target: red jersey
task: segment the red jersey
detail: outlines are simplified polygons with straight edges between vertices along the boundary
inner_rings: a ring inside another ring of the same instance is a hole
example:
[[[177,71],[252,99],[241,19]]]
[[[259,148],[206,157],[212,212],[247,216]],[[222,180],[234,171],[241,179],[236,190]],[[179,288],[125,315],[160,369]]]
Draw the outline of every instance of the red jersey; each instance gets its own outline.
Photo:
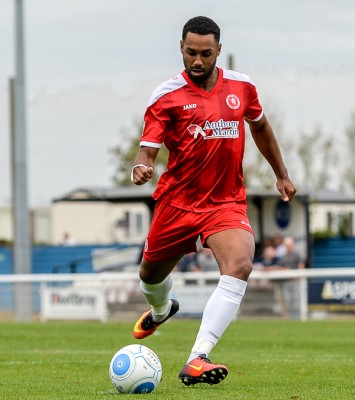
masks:
[[[255,121],[261,119],[263,113],[254,84],[248,76],[236,72],[218,68],[219,73],[218,80],[212,91],[208,92],[195,85],[189,78],[186,71],[158,86],[151,95],[144,119],[145,124],[140,142],[141,146],[160,148],[163,144],[167,147],[169,154],[167,169],[160,178],[153,196],[155,200],[162,199],[175,207],[197,212],[211,211],[232,202],[246,202],[246,196],[242,165],[245,143],[245,134],[244,119]]]

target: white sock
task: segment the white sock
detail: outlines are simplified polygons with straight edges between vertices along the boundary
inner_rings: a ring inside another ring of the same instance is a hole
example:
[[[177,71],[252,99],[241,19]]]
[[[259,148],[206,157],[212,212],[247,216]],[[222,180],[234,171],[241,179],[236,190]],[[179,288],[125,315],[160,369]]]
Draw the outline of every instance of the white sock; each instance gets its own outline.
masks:
[[[215,346],[224,332],[237,314],[247,286],[247,282],[227,275],[222,275],[216,288],[209,299],[204,310],[200,327],[196,340],[191,352],[188,362],[202,354],[208,356],[213,347]]]
[[[170,292],[172,285],[172,279],[169,274],[166,279],[162,282],[157,284],[148,284],[141,281],[140,283],[140,287],[147,302],[151,305],[153,318],[154,322],[159,322],[165,318],[166,314],[170,311],[171,305],[170,296]]]

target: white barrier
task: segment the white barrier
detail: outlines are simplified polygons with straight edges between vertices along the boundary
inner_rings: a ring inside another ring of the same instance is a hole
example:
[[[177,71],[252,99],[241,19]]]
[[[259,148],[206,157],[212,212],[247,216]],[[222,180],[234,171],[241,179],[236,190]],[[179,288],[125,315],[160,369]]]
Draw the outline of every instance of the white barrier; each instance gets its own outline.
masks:
[[[129,301],[131,293],[139,291],[138,285],[139,279],[137,272],[106,272],[108,273],[90,274],[17,274],[0,275],[0,284],[32,283],[40,285],[42,289],[49,285],[56,285],[67,287],[69,285],[78,289],[85,287],[103,287],[108,301],[115,301],[123,304]],[[347,279],[355,278],[355,268],[344,268],[328,269],[321,269],[287,270],[266,272],[256,270],[252,272],[249,282],[249,287],[257,286],[261,282],[268,282],[293,280],[297,282],[299,286],[299,316],[301,320],[307,320],[309,315],[308,302],[308,281],[315,278],[338,279],[344,278]],[[173,290],[182,296],[184,291],[189,287],[189,292],[199,293],[203,296],[208,296],[208,290],[206,290],[206,286],[212,287],[219,280],[219,272],[193,272],[185,273],[173,272],[174,283]],[[355,303],[355,283],[351,288],[349,299]],[[101,314],[95,316],[99,319],[106,320],[105,309]],[[49,319],[47,314],[45,319]]]
[[[74,285],[65,287],[49,287],[46,285],[42,285],[41,292],[41,311],[40,316],[42,321],[53,320],[99,320],[102,322],[107,322],[107,305],[104,287],[102,285],[97,287],[75,287]]]

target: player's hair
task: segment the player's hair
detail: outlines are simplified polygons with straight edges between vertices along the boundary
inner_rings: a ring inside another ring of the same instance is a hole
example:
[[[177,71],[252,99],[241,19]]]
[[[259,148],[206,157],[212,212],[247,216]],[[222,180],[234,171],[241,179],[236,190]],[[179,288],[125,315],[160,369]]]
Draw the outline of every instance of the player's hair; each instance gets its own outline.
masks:
[[[185,40],[188,32],[195,33],[195,34],[204,35],[213,34],[217,43],[219,43],[220,39],[220,29],[218,25],[211,19],[207,17],[201,16],[197,16],[187,21],[183,28],[182,35],[182,39]]]

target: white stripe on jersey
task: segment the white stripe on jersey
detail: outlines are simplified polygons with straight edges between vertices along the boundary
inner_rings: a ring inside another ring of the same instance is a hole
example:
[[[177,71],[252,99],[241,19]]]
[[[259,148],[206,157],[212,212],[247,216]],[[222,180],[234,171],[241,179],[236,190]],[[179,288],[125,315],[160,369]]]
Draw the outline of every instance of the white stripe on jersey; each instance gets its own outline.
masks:
[[[187,84],[187,82],[180,73],[179,75],[175,76],[175,77],[168,80],[159,85],[153,92],[150,97],[148,103],[148,107],[155,103],[158,99],[164,95],[179,89]]]
[[[255,87],[254,83],[248,75],[240,73],[235,71],[223,69],[223,77],[227,79],[239,81],[247,82],[251,84]],[[260,115],[256,118],[255,119],[251,119],[245,118],[247,121],[256,122],[260,120],[263,117],[264,113],[263,110]]]
[[[223,69],[223,77],[227,79],[247,82],[255,86],[254,82],[251,79],[248,75],[240,73],[235,71]]]
[[[166,94],[174,91],[179,89],[187,84],[187,82],[181,74],[180,74],[166,81],[161,84],[154,90],[149,99],[148,103],[148,107],[155,103],[158,99]],[[222,68],[224,78],[239,81],[247,82],[255,86],[254,82],[251,79],[248,75],[237,72],[236,71],[228,70]]]
[[[248,121],[255,122],[259,121],[263,116],[264,114],[263,110],[260,115],[256,118],[254,119],[250,119],[245,117],[245,119]]]
[[[141,141],[140,144],[140,146],[143,146],[156,148],[160,149],[161,148],[163,143],[159,143],[146,141]]]

